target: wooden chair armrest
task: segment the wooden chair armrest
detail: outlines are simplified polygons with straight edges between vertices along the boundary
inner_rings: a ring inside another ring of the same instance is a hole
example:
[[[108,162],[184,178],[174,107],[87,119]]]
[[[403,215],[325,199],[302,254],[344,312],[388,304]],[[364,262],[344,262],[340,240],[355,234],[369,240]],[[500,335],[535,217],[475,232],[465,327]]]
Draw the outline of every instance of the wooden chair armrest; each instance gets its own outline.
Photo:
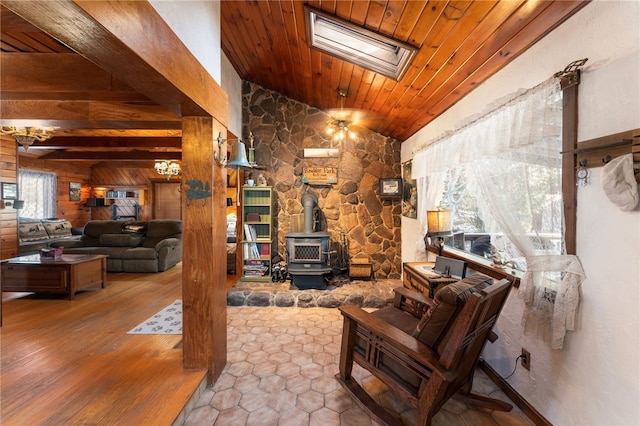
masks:
[[[394,327],[388,323],[374,316],[354,305],[343,305],[338,308],[346,320],[353,321],[358,326],[347,328],[355,332],[357,328],[363,329],[377,337],[379,345],[390,347],[401,353],[405,354],[416,361],[416,363],[426,366],[431,372],[436,372],[446,380],[454,380],[455,374],[447,369],[438,362],[439,355],[429,347],[401,330]]]
[[[425,304],[430,305],[433,300],[423,295],[423,294],[405,287],[398,287],[393,289],[394,292],[414,301]]]
[[[394,289],[395,296],[394,299],[394,307],[404,311],[419,319],[422,318],[431,305],[432,300],[426,297],[420,293],[409,289],[405,287],[399,287]]]

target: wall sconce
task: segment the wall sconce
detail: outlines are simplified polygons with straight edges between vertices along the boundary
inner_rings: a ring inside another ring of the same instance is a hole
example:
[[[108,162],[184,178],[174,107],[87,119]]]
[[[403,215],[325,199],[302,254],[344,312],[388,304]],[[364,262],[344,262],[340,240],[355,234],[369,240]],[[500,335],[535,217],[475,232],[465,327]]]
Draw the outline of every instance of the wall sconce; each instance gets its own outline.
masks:
[[[233,206],[233,199],[231,197],[227,197],[226,199],[227,207]]]
[[[444,236],[447,236],[451,234],[451,210],[439,209],[432,211],[427,211],[427,237],[436,237],[436,246],[438,249],[438,255],[441,257],[444,243]]]
[[[170,180],[172,176],[177,176],[181,174],[181,168],[178,163],[174,163],[170,160],[164,160],[162,161],[157,161],[154,166],[156,172],[162,176],[166,177],[167,180]]]
[[[48,130],[29,126],[24,127],[2,126],[0,130],[0,134],[9,135],[13,136],[18,144],[20,144],[26,152],[35,141],[44,141],[54,136],[46,131]]]

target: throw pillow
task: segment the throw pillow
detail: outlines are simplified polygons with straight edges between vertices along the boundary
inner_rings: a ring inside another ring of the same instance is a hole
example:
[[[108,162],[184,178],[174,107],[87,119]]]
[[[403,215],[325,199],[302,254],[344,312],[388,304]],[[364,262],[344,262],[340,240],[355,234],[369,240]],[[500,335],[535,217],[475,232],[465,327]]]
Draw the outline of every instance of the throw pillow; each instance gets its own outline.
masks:
[[[122,228],[122,232],[127,233],[145,234],[147,229],[147,223],[145,222],[128,222],[124,224]]]
[[[37,241],[38,240],[48,239],[48,235],[46,230],[43,224],[39,222],[31,222],[29,223],[20,223],[18,229],[18,233],[20,241],[21,242]]]
[[[62,237],[71,235],[71,223],[66,220],[43,220],[42,223],[46,230],[49,237],[54,238]]]
[[[430,308],[421,319],[412,335],[420,341],[430,347],[435,348],[443,337],[451,321],[459,310],[463,307],[465,302],[473,292],[479,291],[489,286],[493,283],[493,279],[483,274],[475,274],[455,283],[447,285],[440,289],[436,294]]]

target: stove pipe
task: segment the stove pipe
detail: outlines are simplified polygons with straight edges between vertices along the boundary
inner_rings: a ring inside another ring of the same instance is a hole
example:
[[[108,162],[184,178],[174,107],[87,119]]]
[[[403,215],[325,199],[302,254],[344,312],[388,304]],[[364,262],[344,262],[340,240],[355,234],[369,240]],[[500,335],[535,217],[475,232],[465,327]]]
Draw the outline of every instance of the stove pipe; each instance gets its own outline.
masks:
[[[314,194],[307,192],[302,197],[301,202],[304,209],[304,233],[309,234],[314,232],[313,226],[314,222],[314,210],[318,202],[317,198]]]

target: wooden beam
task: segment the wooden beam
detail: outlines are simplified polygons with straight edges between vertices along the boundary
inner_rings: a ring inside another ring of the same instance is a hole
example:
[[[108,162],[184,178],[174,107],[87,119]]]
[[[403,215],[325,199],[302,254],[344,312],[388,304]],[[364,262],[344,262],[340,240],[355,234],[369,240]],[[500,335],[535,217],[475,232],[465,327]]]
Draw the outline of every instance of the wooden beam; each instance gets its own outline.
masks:
[[[213,162],[213,144],[208,141],[220,132],[226,133],[226,129],[214,120],[200,117],[185,117],[183,121],[183,147],[182,178],[185,183],[182,190],[183,228],[183,253],[192,253],[183,257],[183,348],[185,368],[205,368],[209,370],[207,383],[211,384],[218,378],[225,366],[227,345],[226,330],[226,189],[226,170]]]
[[[123,148],[135,149],[146,148],[144,149],[165,148],[172,148],[180,150],[182,145],[182,137],[89,137],[59,136],[55,136],[43,142],[36,141],[29,149],[56,149],[77,148],[100,149]]]
[[[182,153],[178,152],[154,152],[134,150],[130,151],[68,151],[55,151],[40,157],[43,160],[90,160],[97,161],[116,160],[125,161],[129,160],[133,161],[148,160],[175,160],[180,161],[182,157]]]
[[[107,161],[95,163],[91,166],[91,169],[104,168],[116,168],[114,169],[123,168],[141,169],[148,168],[153,168],[155,162],[150,160],[142,161],[135,161]]]
[[[93,127],[98,123],[104,127],[112,127],[109,123],[129,122],[125,127],[135,127],[139,123],[144,124],[149,122],[166,123],[167,128],[174,128],[180,125],[180,118],[159,105],[140,105],[121,102],[57,101],[42,101],[38,100],[22,101],[12,101],[2,99],[0,103],[0,113],[3,125],[17,125],[8,123],[14,123],[18,120],[37,120],[43,122],[61,122],[65,121],[93,123]],[[88,124],[81,127],[92,127]]]
[[[137,92],[97,66],[78,54],[36,53],[0,53],[0,63],[2,63],[2,72],[0,76],[0,84],[3,100],[77,100],[122,101],[155,104],[147,97]]]
[[[228,128],[228,103],[226,94],[155,10],[148,2],[36,1],[6,0],[3,5],[122,81],[179,116],[212,116]]]

